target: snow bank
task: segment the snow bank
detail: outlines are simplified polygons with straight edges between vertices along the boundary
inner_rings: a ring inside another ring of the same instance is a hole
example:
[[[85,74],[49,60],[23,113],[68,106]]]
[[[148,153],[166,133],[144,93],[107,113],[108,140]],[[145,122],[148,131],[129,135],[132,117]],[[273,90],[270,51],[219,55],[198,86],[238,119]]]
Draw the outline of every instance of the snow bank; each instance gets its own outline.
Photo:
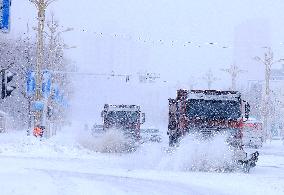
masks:
[[[32,136],[26,136],[26,131],[15,131],[4,134],[1,134],[0,139],[0,153],[7,155],[21,155],[43,157],[55,157],[70,156],[74,157],[89,153],[88,151],[81,148],[80,145],[75,142],[67,135],[63,132],[60,132],[60,134],[49,139],[39,138]]]

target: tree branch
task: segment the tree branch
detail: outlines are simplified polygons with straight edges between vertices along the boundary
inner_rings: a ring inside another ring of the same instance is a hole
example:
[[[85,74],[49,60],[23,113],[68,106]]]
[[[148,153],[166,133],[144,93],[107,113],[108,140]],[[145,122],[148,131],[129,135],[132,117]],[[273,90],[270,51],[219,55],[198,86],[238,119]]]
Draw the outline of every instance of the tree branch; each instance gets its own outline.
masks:
[[[46,8],[48,6],[55,1],[57,0],[47,0],[45,3]]]
[[[266,62],[259,57],[257,56],[253,58],[254,60],[262,62],[264,65],[265,63]]]

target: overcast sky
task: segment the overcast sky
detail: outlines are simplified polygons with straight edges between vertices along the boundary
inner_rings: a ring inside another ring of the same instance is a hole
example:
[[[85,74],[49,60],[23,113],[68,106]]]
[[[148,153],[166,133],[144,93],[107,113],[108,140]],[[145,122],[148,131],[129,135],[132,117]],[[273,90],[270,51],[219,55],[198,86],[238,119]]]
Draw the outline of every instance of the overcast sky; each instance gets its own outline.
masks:
[[[80,71],[108,72],[112,70],[116,72],[133,74],[139,71],[147,71],[160,73],[164,80],[187,82],[193,77],[197,79],[201,78],[203,74],[211,68],[220,79],[215,86],[227,87],[230,80],[228,76],[219,70],[235,62],[242,68],[249,71],[239,79],[257,79],[263,77],[262,68],[259,64],[251,59],[256,55],[261,55],[264,49],[259,49],[265,45],[271,45],[274,49],[276,58],[284,57],[284,45],[279,44],[284,41],[284,13],[284,0],[240,0],[236,1],[220,0],[200,0],[196,1],[186,0],[84,0],[80,1],[70,0],[59,0],[51,5],[47,11],[47,19],[52,11],[61,24],[66,27],[75,27],[74,31],[64,35],[66,42],[70,45],[76,45],[77,49],[68,51],[69,56],[77,65]],[[36,9],[26,0],[13,0],[12,11],[11,35],[16,36],[26,30],[26,23],[29,22],[30,26],[35,26]],[[216,45],[207,45],[208,42],[219,43]],[[184,46],[187,41],[191,43]],[[224,45],[230,48],[222,48]],[[115,33],[119,36],[114,37]]]

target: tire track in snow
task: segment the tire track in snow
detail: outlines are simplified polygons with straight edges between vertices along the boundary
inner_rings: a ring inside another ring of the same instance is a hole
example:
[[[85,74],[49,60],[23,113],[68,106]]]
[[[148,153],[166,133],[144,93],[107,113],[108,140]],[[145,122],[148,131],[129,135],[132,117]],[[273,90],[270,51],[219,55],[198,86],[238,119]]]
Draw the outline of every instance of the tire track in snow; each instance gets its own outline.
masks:
[[[66,179],[70,186],[70,187],[74,187],[73,182],[69,182],[74,178],[78,178],[91,181],[95,181],[102,182],[111,186],[116,190],[124,192],[124,194],[130,193],[131,194],[164,194],[162,195],[173,194],[185,195],[192,194],[196,195],[203,194],[208,194],[210,191],[210,194],[220,194],[220,192],[216,193],[208,190],[203,189],[203,190],[197,187],[193,186],[189,186],[181,183],[175,182],[165,181],[153,180],[123,176],[110,175],[104,174],[90,173],[71,171],[60,170],[50,169],[27,169],[33,171],[38,171],[47,174],[56,180],[61,180],[56,184],[59,185],[59,192],[61,193],[65,191],[69,186],[64,182]],[[64,186],[61,185],[62,181],[64,184]]]

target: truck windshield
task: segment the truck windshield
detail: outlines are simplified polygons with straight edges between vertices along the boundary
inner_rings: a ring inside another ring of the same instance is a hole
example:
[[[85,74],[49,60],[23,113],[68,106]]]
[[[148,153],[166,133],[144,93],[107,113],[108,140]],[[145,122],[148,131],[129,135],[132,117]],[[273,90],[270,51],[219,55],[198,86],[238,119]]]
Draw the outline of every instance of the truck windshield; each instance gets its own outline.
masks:
[[[130,124],[137,123],[139,118],[139,112],[135,111],[136,112],[130,111],[111,111],[109,112],[108,113],[106,119],[107,120],[109,124],[120,124],[118,125],[126,126]]]
[[[240,117],[241,115],[241,107],[240,102],[236,101],[228,100],[208,100],[196,99],[192,99],[187,102],[187,114],[189,118],[194,118],[198,117],[202,119],[236,119]]]

